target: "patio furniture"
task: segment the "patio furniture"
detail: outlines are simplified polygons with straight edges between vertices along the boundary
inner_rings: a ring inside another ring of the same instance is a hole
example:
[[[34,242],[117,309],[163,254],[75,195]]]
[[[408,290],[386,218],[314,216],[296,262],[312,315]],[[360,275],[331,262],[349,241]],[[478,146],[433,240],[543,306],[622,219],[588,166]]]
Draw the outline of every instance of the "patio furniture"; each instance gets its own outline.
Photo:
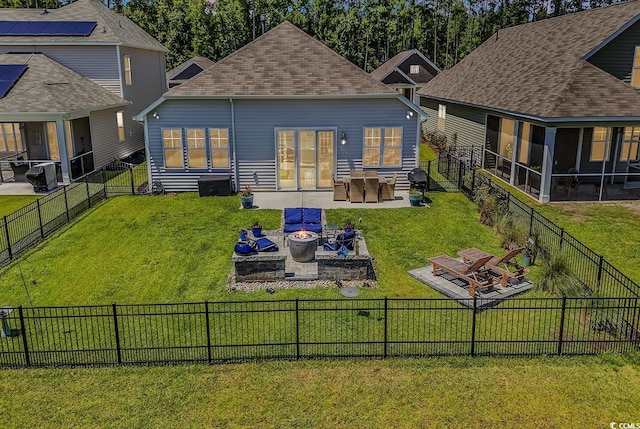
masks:
[[[375,171],[369,171],[371,170],[365,172],[364,176],[365,178],[365,186],[364,184],[365,191],[365,202],[377,203],[379,200],[379,182],[378,173]]]
[[[333,201],[347,201],[348,199],[347,191],[347,187],[344,181],[336,181],[334,176],[332,174],[333,197]]]
[[[390,201],[395,200],[395,186],[397,177],[397,173],[394,173],[392,179],[385,179],[383,183],[381,180],[380,186],[381,200],[384,201]]]
[[[277,244],[266,237],[263,237],[256,240],[255,239],[256,250],[259,252],[275,252],[279,250]]]
[[[470,264],[459,261],[447,255],[442,255],[428,259],[432,265],[433,275],[437,277],[437,268],[467,282],[470,286],[469,291],[470,296],[474,296],[477,289],[492,288],[495,283],[493,278],[489,274],[484,266],[494,256],[491,255],[481,258]]]
[[[351,203],[360,203],[364,202],[365,186],[365,181],[364,176],[361,171],[352,171],[350,177],[349,196]]]
[[[318,234],[322,233],[322,208],[301,208],[284,208],[283,225],[283,232],[286,234],[303,230],[318,233]]]
[[[459,251],[458,255],[462,257],[464,262],[473,262],[482,258],[491,257],[486,263],[486,267],[500,276],[500,284],[504,287],[508,286],[510,279],[521,280],[531,271],[517,263],[514,258],[525,250],[524,246],[510,251],[500,258],[494,255],[475,248],[471,248]]]
[[[27,163],[18,163],[10,162],[10,166],[13,172],[14,176],[14,181],[19,182],[26,182],[26,173],[29,169],[29,164]]]

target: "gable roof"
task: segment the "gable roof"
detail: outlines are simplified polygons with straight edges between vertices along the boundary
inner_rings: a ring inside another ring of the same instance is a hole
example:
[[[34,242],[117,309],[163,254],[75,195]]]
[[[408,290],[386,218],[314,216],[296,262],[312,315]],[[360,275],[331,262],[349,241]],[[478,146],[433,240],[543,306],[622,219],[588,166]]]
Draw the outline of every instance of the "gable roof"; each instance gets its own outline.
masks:
[[[194,64],[198,66],[203,70],[216,63],[215,62],[205,57],[198,56],[187,60],[174,68],[167,72],[167,79],[172,80],[189,67]]]
[[[0,99],[0,113],[57,113],[64,114],[78,112],[87,112],[128,105],[128,101],[121,98],[99,85],[56,62],[43,54],[0,54],[0,64],[25,64],[29,67],[4,98]]]
[[[186,82],[168,92],[166,96],[333,96],[358,95],[391,95],[397,93],[289,22],[285,21],[250,43],[244,46]]]
[[[457,102],[541,118],[628,117],[640,117],[640,92],[627,84],[585,61],[583,57],[602,45],[612,35],[633,20],[637,20],[640,13],[640,1],[633,0],[629,2],[542,20],[501,30],[453,67],[441,73],[417,92],[422,96]]]
[[[417,49],[412,49],[400,52],[377,68],[377,69],[370,73],[371,76],[381,81],[394,72],[394,71],[398,71],[406,75],[399,68],[404,62],[408,60],[411,56],[416,55],[420,57],[436,71],[436,74],[441,71],[432,62]],[[425,83],[432,79],[433,75],[425,73],[421,70],[419,74],[410,76],[410,80],[420,86],[421,83]]]
[[[0,36],[0,44],[28,44],[49,43],[72,44],[117,44],[130,47],[158,51],[167,52],[166,48],[159,42],[128,18],[110,10],[102,2],[95,0],[78,0],[58,9],[52,9],[43,14],[44,9],[0,9],[0,20],[5,21],[94,21],[98,23],[89,36]]]

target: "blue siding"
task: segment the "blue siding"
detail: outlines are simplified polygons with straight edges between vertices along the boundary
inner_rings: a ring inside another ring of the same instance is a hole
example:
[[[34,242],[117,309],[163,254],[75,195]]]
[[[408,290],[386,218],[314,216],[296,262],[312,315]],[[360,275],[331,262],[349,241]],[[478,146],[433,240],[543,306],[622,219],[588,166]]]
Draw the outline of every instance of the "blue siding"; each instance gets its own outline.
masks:
[[[275,190],[277,186],[276,179],[276,153],[275,128],[337,129],[336,141],[338,142],[343,131],[346,135],[347,145],[337,144],[337,164],[334,172],[339,177],[347,175],[351,169],[362,168],[363,134],[364,127],[403,127],[403,160],[401,168],[375,168],[388,177],[395,172],[399,173],[398,189],[407,188],[406,173],[416,165],[415,155],[418,125],[418,115],[414,115],[410,120],[406,120],[407,106],[397,99],[323,100],[244,100],[234,100],[234,107],[239,180],[241,186],[248,184],[259,190]],[[160,180],[169,190],[195,190],[197,186],[197,177],[203,174],[202,170],[194,172],[164,170],[161,132],[162,128],[183,128],[188,127],[231,128],[231,106],[229,100],[170,100],[155,109],[161,119],[154,119],[152,113],[148,115],[150,147],[154,180]]]

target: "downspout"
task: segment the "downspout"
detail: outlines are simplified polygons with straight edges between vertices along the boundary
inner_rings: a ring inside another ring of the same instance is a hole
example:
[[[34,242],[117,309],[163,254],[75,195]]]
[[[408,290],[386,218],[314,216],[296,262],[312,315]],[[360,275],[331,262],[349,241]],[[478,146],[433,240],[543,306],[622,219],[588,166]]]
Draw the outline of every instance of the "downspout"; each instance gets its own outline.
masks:
[[[144,130],[145,150],[145,154],[147,162],[148,184],[148,190],[150,193],[153,189],[153,181],[151,155],[149,142],[148,119],[148,115],[145,115],[143,121]]]
[[[240,190],[239,186],[238,167],[236,145],[236,136],[235,123],[234,104],[232,98],[229,98],[230,105],[231,111],[231,116],[232,138],[232,152],[234,167],[234,181],[236,193]]]

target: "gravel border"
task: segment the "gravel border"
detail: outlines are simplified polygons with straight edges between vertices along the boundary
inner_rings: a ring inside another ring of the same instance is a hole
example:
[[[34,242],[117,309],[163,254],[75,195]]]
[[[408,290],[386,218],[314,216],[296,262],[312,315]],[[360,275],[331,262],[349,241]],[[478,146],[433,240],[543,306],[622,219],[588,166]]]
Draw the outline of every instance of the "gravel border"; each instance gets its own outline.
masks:
[[[337,287],[337,281],[327,280],[281,280],[269,282],[263,282],[259,281],[251,282],[235,282],[235,269],[231,273],[228,277],[228,283],[227,290],[232,291],[252,292],[263,291],[269,291],[266,289],[271,289],[274,291],[286,289],[302,289],[325,288]],[[346,280],[340,281],[341,287],[374,288],[378,286],[377,281],[373,280]]]

